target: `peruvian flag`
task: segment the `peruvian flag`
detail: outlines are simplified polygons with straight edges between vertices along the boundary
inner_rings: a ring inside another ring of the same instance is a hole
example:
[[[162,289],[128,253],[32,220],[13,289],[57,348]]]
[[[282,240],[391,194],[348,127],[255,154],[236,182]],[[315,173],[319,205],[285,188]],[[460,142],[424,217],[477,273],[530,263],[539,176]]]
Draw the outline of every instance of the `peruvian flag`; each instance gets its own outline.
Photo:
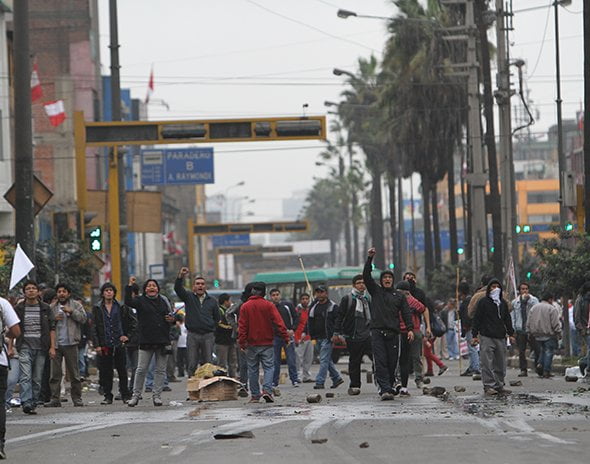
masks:
[[[145,100],[145,104],[149,103],[150,98],[154,91],[154,81],[153,68],[152,66],[150,73],[147,92]]]
[[[43,94],[38,72],[38,68],[37,64],[33,64],[33,69],[31,75],[31,84],[30,82],[31,90],[31,98],[32,102],[42,98]]]
[[[44,103],[44,107],[45,111],[49,118],[50,122],[52,126],[56,127],[63,123],[66,117],[63,100],[57,100]]]

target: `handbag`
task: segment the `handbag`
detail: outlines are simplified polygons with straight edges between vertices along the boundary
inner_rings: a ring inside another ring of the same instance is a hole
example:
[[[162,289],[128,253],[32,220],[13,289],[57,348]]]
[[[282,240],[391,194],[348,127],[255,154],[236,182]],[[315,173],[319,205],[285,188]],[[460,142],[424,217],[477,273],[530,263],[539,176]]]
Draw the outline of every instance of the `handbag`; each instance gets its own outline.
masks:
[[[431,329],[432,335],[436,337],[440,337],[442,336],[446,333],[447,329],[439,314],[435,313],[434,313],[431,319]]]

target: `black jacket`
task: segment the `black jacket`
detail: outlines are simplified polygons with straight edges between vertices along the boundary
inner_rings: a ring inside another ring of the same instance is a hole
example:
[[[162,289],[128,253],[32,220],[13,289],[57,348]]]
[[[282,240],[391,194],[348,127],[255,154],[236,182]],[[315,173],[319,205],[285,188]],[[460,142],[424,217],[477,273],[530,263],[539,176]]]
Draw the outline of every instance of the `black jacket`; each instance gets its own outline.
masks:
[[[278,303],[274,303],[278,311],[282,318],[287,330],[296,330],[299,320],[299,316],[297,312],[291,303],[287,301],[281,301]]]
[[[233,336],[234,330],[228,319],[228,315],[227,313],[229,309],[226,309],[220,306],[218,308],[220,315],[220,320],[216,328],[215,335],[215,343],[219,345],[230,345],[234,344],[235,340]]]
[[[376,283],[371,274],[372,268],[372,258],[368,257],[363,270],[363,279],[371,298],[370,308],[371,308],[371,329],[391,331],[398,333],[400,332],[400,314],[403,319],[407,328],[409,331],[414,329],[411,312],[410,308],[404,295],[393,288],[389,289],[384,288]]]
[[[99,304],[93,307],[92,314],[93,323],[91,329],[91,335],[94,348],[95,347],[103,347],[108,345],[105,339],[104,315],[103,311],[104,303],[102,299]],[[136,341],[137,335],[137,319],[132,309],[128,306],[118,302],[120,309],[120,314],[123,333],[130,341]]]
[[[367,323],[365,319],[360,319],[365,326],[358,331],[357,324],[358,322],[356,312],[356,302],[353,296],[349,293],[342,298],[339,307],[335,321],[334,333],[341,335],[354,340],[359,339],[359,335],[363,338],[363,334],[368,337],[370,334],[366,327]],[[369,312],[370,310],[370,304],[369,306]]]
[[[137,320],[138,340],[140,347],[143,345],[168,345],[170,342],[170,323],[166,321],[165,316],[171,314],[171,310],[165,300],[160,296],[153,299],[143,295],[133,298],[132,295],[132,287],[126,285],[125,290],[125,305],[129,306],[137,310]]]
[[[464,337],[469,330],[471,330],[472,321],[468,314],[468,309],[469,303],[471,299],[470,295],[464,298],[460,303],[459,310],[459,315],[461,322],[461,336]]]
[[[338,307],[332,300],[328,300],[325,307],[317,307],[321,304],[315,299],[310,306],[306,332],[310,335],[311,339],[331,339],[334,332],[334,323],[338,311]]]
[[[490,338],[501,339],[505,338],[508,333],[511,337],[514,333],[508,305],[500,293],[500,304],[499,308],[489,295],[491,284],[495,281],[490,281],[486,290],[486,295],[478,301],[472,323],[472,333],[475,338],[480,334]]]
[[[220,315],[217,300],[206,294],[202,304],[197,296],[193,292],[189,292],[184,288],[183,279],[177,278],[175,282],[174,289],[177,295],[185,304],[185,325],[188,331],[200,334],[206,334],[216,332],[217,325],[220,320]]]
[[[55,321],[52,321],[51,316],[51,310],[49,305],[41,301],[39,301],[41,316],[41,346],[43,350],[49,350],[50,344],[50,332],[52,325],[55,326]],[[20,321],[19,323],[21,334],[17,339],[15,345],[18,351],[21,349],[26,329],[24,322],[25,316],[25,309],[26,303],[23,301],[15,306],[15,311]]]

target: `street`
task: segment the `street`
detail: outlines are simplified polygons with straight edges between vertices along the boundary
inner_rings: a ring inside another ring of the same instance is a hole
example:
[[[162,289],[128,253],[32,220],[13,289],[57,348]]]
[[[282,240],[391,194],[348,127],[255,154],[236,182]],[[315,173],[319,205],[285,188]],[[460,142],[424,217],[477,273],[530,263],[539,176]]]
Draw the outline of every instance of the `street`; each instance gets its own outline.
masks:
[[[360,397],[347,396],[347,383],[336,389],[319,391],[323,397],[320,404],[307,404],[306,396],[316,392],[311,384],[303,384],[298,389],[284,384],[275,404],[248,404],[244,398],[229,402],[201,403],[186,401],[186,382],[171,384],[172,392],[163,394],[164,407],[155,409],[148,393],[134,410],[118,402],[110,406],[100,406],[101,397],[94,390],[84,394],[85,408],[74,408],[69,400],[59,409],[38,408],[38,416],[24,416],[18,407],[7,418],[7,455],[14,462],[34,462],[55,463],[83,459],[98,463],[204,462],[241,463],[259,462],[396,463],[435,462],[440,463],[465,462],[566,463],[585,462],[590,451],[590,393],[588,384],[565,382],[562,376],[543,380],[532,376],[522,379],[522,387],[510,387],[514,393],[508,398],[483,398],[481,382],[459,376],[458,361],[451,361],[449,370],[443,376],[433,377],[430,386],[444,386],[450,395],[442,399],[424,395],[410,382],[410,397],[397,397],[391,402],[379,402],[374,384],[364,384]],[[254,438],[216,440],[213,435],[252,431]],[[518,369],[509,369],[506,380],[517,380]],[[344,371],[347,365],[341,361],[337,367]],[[455,392],[455,387],[465,387],[465,392]],[[326,398],[326,393],[335,393],[334,398]]]

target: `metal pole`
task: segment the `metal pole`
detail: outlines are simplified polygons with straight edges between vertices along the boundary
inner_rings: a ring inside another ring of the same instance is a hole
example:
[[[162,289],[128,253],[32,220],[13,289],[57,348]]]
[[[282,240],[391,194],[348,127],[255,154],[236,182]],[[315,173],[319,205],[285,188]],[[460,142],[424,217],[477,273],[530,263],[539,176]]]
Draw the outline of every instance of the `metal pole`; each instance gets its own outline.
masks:
[[[117,289],[121,289],[122,278],[121,267],[121,256],[119,252],[120,248],[119,199],[118,166],[118,148],[116,145],[109,154],[108,201],[107,207],[109,226],[109,234],[111,258],[111,280]]]
[[[584,112],[583,139],[585,142],[583,146],[584,154],[584,198],[585,220],[585,230],[586,234],[590,234],[590,124],[586,123],[586,119],[590,113],[590,5],[584,1],[583,14],[584,36]]]
[[[555,48],[557,96],[555,101],[557,106],[557,149],[558,161],[560,202],[560,229],[564,230],[567,219],[567,209],[564,203],[565,199],[564,182],[564,178],[566,170],[566,158],[563,150],[562,123],[562,104],[561,93],[560,70],[559,28],[558,11],[559,2],[555,0],[553,4],[554,8],[555,30]]]
[[[117,240],[111,239],[111,256],[117,255],[117,260],[120,266],[122,261],[123,266],[119,269],[121,280],[126,283],[128,265],[127,261],[128,255],[127,239],[126,208],[125,165],[123,154],[123,150],[116,148],[112,151],[119,157],[114,164],[117,170],[116,177],[118,196],[117,200],[118,206],[118,218],[119,228],[113,232],[119,236]],[[112,117],[112,121],[121,121],[121,102],[120,77],[117,6],[117,0],[109,0],[110,45],[111,95]],[[109,169],[109,189],[114,186],[111,182],[111,174]],[[119,244],[117,248],[112,245],[115,243]],[[114,260],[112,259],[113,272],[114,270]]]
[[[32,135],[31,91],[30,84],[31,73],[29,43],[29,11],[28,0],[20,0],[14,3],[14,115],[15,177],[15,238],[29,258],[35,263],[34,210],[33,187],[33,158]]]

